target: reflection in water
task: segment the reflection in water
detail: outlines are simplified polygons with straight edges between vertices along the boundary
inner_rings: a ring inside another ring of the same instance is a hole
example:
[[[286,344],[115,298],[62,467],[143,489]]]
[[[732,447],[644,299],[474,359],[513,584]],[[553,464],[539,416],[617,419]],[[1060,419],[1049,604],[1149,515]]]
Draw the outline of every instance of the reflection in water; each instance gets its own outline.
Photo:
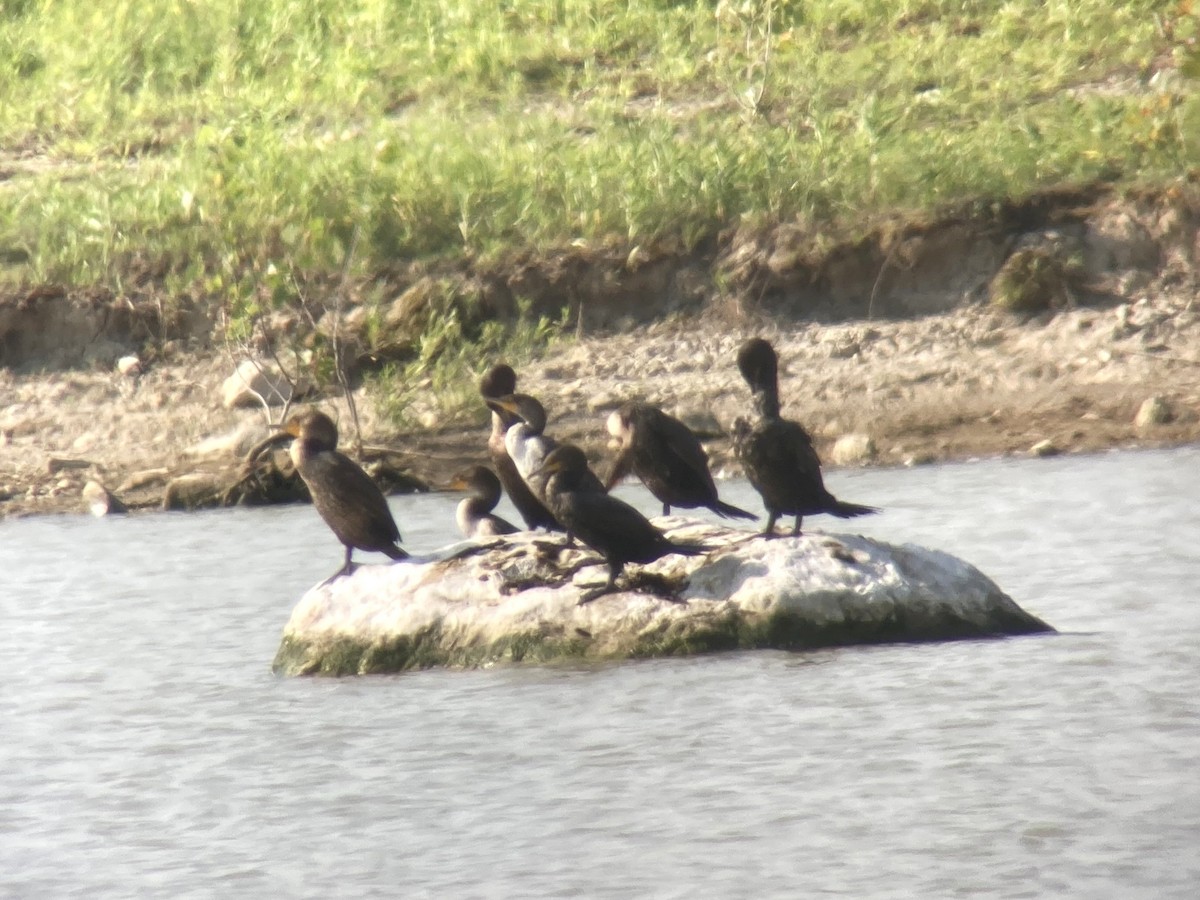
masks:
[[[856,648],[800,654],[766,652],[588,667],[512,668],[345,680],[282,680],[268,672],[282,626],[304,588],[326,576],[340,549],[310,507],[114,519],[62,518],[0,522],[0,670],[0,895],[41,896],[702,896],[1191,896],[1200,878],[1200,783],[1197,778],[1200,617],[1196,603],[1200,450],[828,474],[831,489],[881,505],[885,514],[852,523],[854,531],[941,548],[977,564],[1028,609],[1064,633],[1005,641]],[[406,546],[419,553],[454,541],[454,495],[392,499]],[[753,491],[739,483],[721,487],[729,502],[759,511]],[[619,491],[651,514],[657,505],[640,487]],[[810,526],[836,532],[849,524],[815,517]]]

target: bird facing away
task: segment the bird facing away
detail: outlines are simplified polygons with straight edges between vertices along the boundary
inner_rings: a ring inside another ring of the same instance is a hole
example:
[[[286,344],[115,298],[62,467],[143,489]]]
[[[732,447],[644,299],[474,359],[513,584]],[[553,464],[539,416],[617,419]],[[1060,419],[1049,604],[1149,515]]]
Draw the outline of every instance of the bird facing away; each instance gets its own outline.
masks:
[[[394,560],[408,558],[408,553],[398,546],[401,536],[383,493],[362,468],[337,450],[338,432],[335,423],[324,413],[310,409],[292,415],[275,439],[293,438],[290,455],[297,471],[308,488],[315,508],[345,548],[344,566],[330,578],[353,572],[352,553],[354,549],[383,553]]]
[[[803,516],[826,513],[843,519],[878,512],[877,508],[839,501],[824,487],[819,458],[808,434],[800,424],[781,417],[778,387],[778,363],[774,348],[763,338],[751,338],[740,348],[737,358],[738,367],[752,392],[758,418],[753,425],[741,418],[734,426],[734,449],[751,483],[762,497],[769,518],[762,534],[773,537],[776,520],[782,515],[795,515],[792,537],[800,535]]]
[[[535,495],[517,469],[506,448],[506,435],[509,429],[521,421],[515,413],[492,405],[492,400],[512,395],[516,388],[516,376],[514,370],[506,364],[501,363],[493,366],[481,379],[479,391],[492,412],[492,429],[488,441],[488,452],[493,466],[506,493],[529,529],[543,528],[553,531],[562,529],[544,503]]]
[[[456,511],[456,525],[467,538],[483,538],[515,533],[519,530],[506,520],[492,513],[500,499],[502,486],[497,476],[485,466],[475,465],[457,474],[449,486],[454,490],[465,490],[471,493],[458,504]]]
[[[630,400],[608,416],[606,425],[609,433],[620,440],[620,449],[605,484],[609,490],[630,472],[636,475],[653,495],[663,504],[663,515],[669,515],[672,506],[687,508],[705,507],[723,517],[754,519],[754,514],[720,500],[709,467],[707,455],[697,437],[684,423],[655,406]]]
[[[677,545],[671,541],[632,506],[590,485],[596,480],[581,449],[574,445],[564,443],[548,454],[539,474],[545,480],[547,501],[557,518],[583,543],[603,555],[608,566],[609,576],[603,588],[584,596],[581,605],[616,589],[616,580],[627,563],[648,563],[668,554],[696,555],[703,552],[702,548]]]

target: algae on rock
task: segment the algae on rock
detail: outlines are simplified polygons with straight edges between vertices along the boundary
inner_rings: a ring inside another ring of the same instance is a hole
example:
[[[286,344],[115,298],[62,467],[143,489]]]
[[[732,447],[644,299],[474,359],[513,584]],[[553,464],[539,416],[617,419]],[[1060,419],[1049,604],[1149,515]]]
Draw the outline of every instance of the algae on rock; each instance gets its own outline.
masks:
[[[434,557],[360,568],[354,574],[310,589],[294,610],[274,662],[275,672],[336,675],[396,672],[437,666],[466,668],[502,663],[611,660],[764,648],[792,650],[865,643],[948,640],[1048,632],[1054,629],[1022,609],[976,568],[949,555],[912,545],[894,546],[860,536],[815,533],[774,539],[680,517],[656,519],[673,541],[704,545],[710,552],[698,557],[668,556],[647,567],[625,589],[580,607],[578,600],[604,573],[602,561],[583,549],[563,549],[557,540],[523,533],[481,544],[462,543]]]

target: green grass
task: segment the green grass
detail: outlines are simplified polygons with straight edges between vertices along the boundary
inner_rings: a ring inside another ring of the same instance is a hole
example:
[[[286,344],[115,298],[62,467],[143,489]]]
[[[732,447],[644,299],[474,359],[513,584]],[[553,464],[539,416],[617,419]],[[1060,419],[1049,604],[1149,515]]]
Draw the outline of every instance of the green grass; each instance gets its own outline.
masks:
[[[492,364],[503,361],[518,368],[539,355],[565,336],[567,310],[558,320],[533,316],[523,308],[513,322],[489,321],[464,324],[464,315],[449,303],[447,310],[433,317],[419,334],[411,360],[386,366],[369,380],[369,390],[380,411],[395,424],[407,427],[469,422],[482,426],[490,419],[490,412],[481,404],[478,389],[480,378]],[[423,414],[431,418],[422,422]]]
[[[1130,184],[1162,184],[1195,170],[1200,134],[1200,96],[1181,70],[1195,69],[1195,15],[1174,2],[878,0],[823,0],[731,3],[427,0],[398,4],[375,0],[0,0],[0,219],[0,278],[12,282],[58,281],[126,288],[149,277],[165,289],[211,298],[252,296],[270,267],[309,274],[336,273],[355,224],[363,230],[353,275],[364,280],[404,262],[494,259],[507,253],[603,242],[693,244],[731,225],[800,219],[815,228],[893,210],[932,210],[951,201],[1019,195],[1056,183],[1104,178]]]

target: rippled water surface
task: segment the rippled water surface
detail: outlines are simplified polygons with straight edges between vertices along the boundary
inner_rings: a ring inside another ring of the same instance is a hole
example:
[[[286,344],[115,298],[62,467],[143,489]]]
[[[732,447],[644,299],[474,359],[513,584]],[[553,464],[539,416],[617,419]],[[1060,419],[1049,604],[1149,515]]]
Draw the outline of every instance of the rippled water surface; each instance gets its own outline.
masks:
[[[1200,449],[830,474],[831,487],[844,499],[885,506],[886,514],[849,523],[818,517],[810,525],[937,547],[972,560],[1026,608],[1060,628],[1058,635],[997,641],[846,649],[800,654],[762,652],[584,668],[514,668],[336,680],[275,678],[268,670],[284,623],[303,590],[338,567],[341,550],[310,507],[98,520],[83,517],[0,521],[0,897],[176,897],[1179,897],[1200,897]],[[428,551],[453,540],[453,496],[392,499],[409,548]],[[726,500],[760,509],[746,484],[727,484]],[[655,504],[638,487],[623,492],[650,511]]]

